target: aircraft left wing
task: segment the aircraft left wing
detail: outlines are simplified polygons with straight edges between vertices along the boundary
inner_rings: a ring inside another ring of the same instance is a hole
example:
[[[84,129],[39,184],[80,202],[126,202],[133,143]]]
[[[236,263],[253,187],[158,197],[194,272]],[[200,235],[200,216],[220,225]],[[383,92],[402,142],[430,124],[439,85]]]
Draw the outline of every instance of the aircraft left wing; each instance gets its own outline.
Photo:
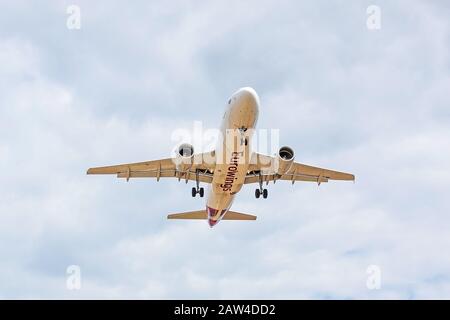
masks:
[[[293,183],[296,181],[305,181],[316,182],[319,184],[323,182],[327,182],[330,180],[341,180],[354,181],[355,177],[353,174],[317,167],[312,166],[295,162],[292,164],[288,171],[281,175],[273,172],[273,164],[275,163],[276,159],[270,156],[254,153],[254,157],[249,169],[250,171],[245,180],[245,184],[256,183],[260,182],[260,181],[268,183],[269,181],[284,180],[290,181]]]
[[[177,169],[175,159],[171,158],[149,161],[100,167],[96,167],[88,169],[87,174],[116,174],[118,178],[124,178],[128,180],[131,178],[147,178],[154,177],[159,181],[160,178],[179,178],[177,180],[196,181],[197,176],[199,182],[211,183],[212,181],[211,165],[202,160],[207,156],[211,157],[211,153],[194,155],[193,164],[186,170],[182,171]]]

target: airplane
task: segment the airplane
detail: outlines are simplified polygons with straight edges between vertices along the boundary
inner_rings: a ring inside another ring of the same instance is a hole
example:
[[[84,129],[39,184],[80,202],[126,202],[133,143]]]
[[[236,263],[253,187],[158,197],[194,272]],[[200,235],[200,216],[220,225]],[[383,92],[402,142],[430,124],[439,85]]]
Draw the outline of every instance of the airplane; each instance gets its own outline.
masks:
[[[86,174],[116,174],[118,178],[123,178],[127,181],[131,178],[154,178],[158,181],[162,178],[176,178],[180,181],[194,181],[197,186],[192,188],[192,197],[198,195],[204,198],[204,188],[200,186],[200,182],[208,184],[206,208],[202,210],[171,214],[167,215],[167,219],[199,219],[206,220],[211,228],[222,220],[256,220],[256,216],[237,212],[229,210],[237,194],[245,184],[259,184],[259,188],[255,189],[255,197],[266,199],[269,191],[262,184],[280,180],[289,181],[293,184],[297,181],[304,181],[315,182],[319,185],[330,180],[343,180],[354,181],[356,177],[352,174],[330,170],[294,162],[294,152],[292,148],[286,146],[280,147],[275,157],[250,151],[250,144],[259,115],[260,99],[254,88],[245,87],[236,91],[228,101],[220,129],[221,134],[215,150],[204,153],[195,154],[193,146],[187,143],[181,144],[176,150],[176,155],[172,158],[102,167],[89,168]]]

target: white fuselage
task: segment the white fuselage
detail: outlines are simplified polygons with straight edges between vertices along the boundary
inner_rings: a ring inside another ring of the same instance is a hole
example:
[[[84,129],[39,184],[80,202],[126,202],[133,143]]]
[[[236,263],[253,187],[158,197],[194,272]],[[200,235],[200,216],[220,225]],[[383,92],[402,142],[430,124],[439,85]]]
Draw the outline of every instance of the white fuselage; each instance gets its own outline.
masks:
[[[213,176],[213,180],[208,192],[206,207],[208,215],[208,222],[211,227],[223,218],[231,206],[235,196],[241,189],[244,183],[250,162],[251,156],[250,145],[252,134],[257,122],[259,107],[259,98],[255,91],[251,88],[242,88],[233,94],[229,101],[222,121],[221,130],[222,136],[219,138],[216,150],[216,163]]]

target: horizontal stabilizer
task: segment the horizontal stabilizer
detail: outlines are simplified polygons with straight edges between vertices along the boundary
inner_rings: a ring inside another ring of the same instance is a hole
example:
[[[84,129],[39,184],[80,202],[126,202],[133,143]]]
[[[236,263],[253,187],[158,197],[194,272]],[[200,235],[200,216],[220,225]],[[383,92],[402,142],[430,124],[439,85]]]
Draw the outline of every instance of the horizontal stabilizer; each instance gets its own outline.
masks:
[[[207,214],[206,210],[203,210],[199,211],[195,211],[180,213],[173,214],[169,214],[167,218],[170,219],[207,219]]]
[[[194,211],[181,213],[172,214],[168,215],[168,219],[200,219],[204,220],[208,218],[206,210],[202,210],[198,211]],[[256,220],[256,216],[232,211],[228,211],[221,220]]]
[[[247,214],[230,211],[228,211],[222,219],[223,220],[256,220],[257,217],[256,216]]]

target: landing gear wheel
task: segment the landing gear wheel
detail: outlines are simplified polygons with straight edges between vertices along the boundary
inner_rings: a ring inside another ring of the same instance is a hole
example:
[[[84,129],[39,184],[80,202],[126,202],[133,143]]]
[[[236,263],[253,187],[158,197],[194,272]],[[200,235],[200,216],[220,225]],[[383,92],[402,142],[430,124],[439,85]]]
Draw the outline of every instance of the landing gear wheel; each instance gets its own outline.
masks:
[[[259,199],[261,194],[260,189],[256,189],[255,192],[255,196],[258,200]]]
[[[197,193],[197,191],[195,187],[193,187],[192,190],[192,197],[195,197]]]
[[[248,139],[246,137],[245,142],[245,146],[249,145],[248,144]]]
[[[202,199],[204,196],[204,189],[202,186],[199,190],[199,194]]]
[[[269,190],[265,189],[263,191],[263,198],[266,199],[267,199],[268,195],[268,191]]]

